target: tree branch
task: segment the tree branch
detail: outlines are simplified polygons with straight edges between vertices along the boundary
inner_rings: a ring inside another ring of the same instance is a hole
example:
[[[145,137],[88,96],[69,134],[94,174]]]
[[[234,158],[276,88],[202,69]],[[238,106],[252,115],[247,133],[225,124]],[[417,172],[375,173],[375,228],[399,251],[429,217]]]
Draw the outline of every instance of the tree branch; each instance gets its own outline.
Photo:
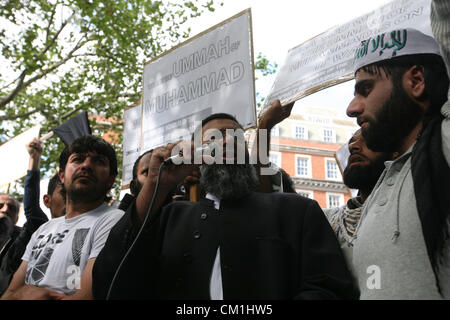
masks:
[[[58,38],[60,34],[67,25],[73,18],[75,14],[75,12],[73,12],[69,18],[64,21],[59,29],[55,34],[47,45],[38,55],[39,56],[41,56],[45,54],[55,42],[57,38]],[[46,43],[48,39],[47,37],[46,41]]]
[[[37,108],[33,110],[23,114],[15,115],[8,115],[0,116],[0,121],[9,121],[26,118],[35,113],[45,110],[45,106],[40,107],[42,108]]]
[[[26,70],[23,71],[21,77],[19,78],[19,82],[16,87],[7,97],[3,98],[0,102],[0,109],[4,108],[7,104],[13,100],[19,92],[27,87],[34,82],[42,78],[56,69],[65,63],[69,60],[73,58],[73,54],[82,47],[88,42],[93,40],[89,40],[81,41],[87,38],[85,34],[78,42],[75,46],[68,54],[65,58],[54,64],[48,68],[42,71],[38,74],[24,82],[24,79],[26,74]]]
[[[49,36],[50,32],[50,28],[53,22],[54,16],[56,12],[56,8],[58,4],[57,2],[53,7],[52,9],[51,16],[50,16],[46,30],[46,38],[45,43],[47,43]]]
[[[14,99],[14,97],[18,94],[20,90],[22,90],[23,85],[26,74],[26,70],[24,70],[21,74],[18,79],[19,81],[15,89],[10,92],[7,96],[0,101],[0,109],[4,107],[4,106]]]

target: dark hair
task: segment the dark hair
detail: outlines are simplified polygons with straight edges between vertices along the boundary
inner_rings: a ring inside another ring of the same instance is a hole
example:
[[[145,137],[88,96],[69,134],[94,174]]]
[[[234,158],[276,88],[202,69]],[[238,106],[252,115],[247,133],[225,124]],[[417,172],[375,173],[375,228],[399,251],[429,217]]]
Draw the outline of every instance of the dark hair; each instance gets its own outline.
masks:
[[[151,153],[154,150],[152,149],[150,150],[149,150],[140,155],[135,161],[133,166],[132,173],[133,178],[131,182],[130,183],[130,189],[131,193],[136,197],[140,190],[140,187],[142,187],[138,181],[137,177],[138,175],[138,166],[141,159],[147,154]]]
[[[441,56],[434,54],[419,54],[415,55],[409,55],[401,56],[390,59],[380,61],[373,64],[362,67],[355,72],[362,70],[372,75],[378,75],[383,70],[387,78],[392,77],[394,83],[400,83],[402,77],[406,71],[415,65],[423,68],[425,83],[425,93],[430,102],[430,113],[439,112],[442,106],[448,98],[447,96],[449,84],[449,77],[448,77],[445,64]]]
[[[281,168],[280,167],[281,176],[282,174],[283,192],[286,193],[297,193],[294,187],[294,183],[293,181],[287,172]]]
[[[138,165],[141,159],[147,154],[153,152],[153,149],[149,150],[140,155],[135,161],[134,163],[132,172],[133,180],[137,179],[137,175]]]
[[[207,123],[213,120],[220,119],[228,119],[233,121],[237,123],[242,130],[243,128],[242,126],[235,117],[229,114],[225,113],[215,113],[213,114],[212,114],[202,120],[201,125],[197,126],[192,135],[192,140],[194,140],[194,138],[195,134],[199,132]]]
[[[56,187],[61,184],[61,182],[58,174],[55,174],[49,181],[48,185],[47,194],[49,195],[53,195],[53,193]]]
[[[59,158],[59,165],[61,170],[65,170],[66,165],[71,154],[76,153],[81,154],[91,152],[96,152],[96,153],[107,157],[109,161],[110,175],[117,175],[118,172],[117,167],[117,160],[115,151],[110,144],[103,139],[96,137],[92,135],[86,135],[75,140],[68,146],[64,149]]]

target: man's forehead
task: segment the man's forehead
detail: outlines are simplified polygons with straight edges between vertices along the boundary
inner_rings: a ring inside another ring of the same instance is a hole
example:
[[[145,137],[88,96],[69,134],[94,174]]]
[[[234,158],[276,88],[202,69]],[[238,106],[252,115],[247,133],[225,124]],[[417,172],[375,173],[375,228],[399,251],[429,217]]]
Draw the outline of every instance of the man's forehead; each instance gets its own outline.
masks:
[[[146,165],[148,165],[149,161],[150,156],[151,158],[152,153],[148,153],[143,156],[142,157],[139,161],[138,167],[141,168]]]
[[[373,68],[369,67],[371,69],[370,72],[365,71],[363,68],[359,69],[355,74],[355,81],[358,82],[358,81],[371,80],[390,79],[383,68],[377,68],[376,66],[372,66],[372,67]]]
[[[13,203],[15,202],[12,196],[4,194],[2,195],[0,195],[0,201],[4,203],[6,202]]]
[[[94,151],[78,152],[74,152],[70,154],[70,157],[76,156],[80,156],[99,157],[106,158],[107,160],[107,156],[102,154],[97,153],[95,150]]]
[[[362,139],[362,134],[361,129],[358,129],[353,135],[350,139],[349,142],[350,143],[355,141],[358,140]]]
[[[225,129],[239,129],[240,127],[238,123],[230,119],[213,119],[205,124],[202,128],[204,134],[207,130],[216,129],[220,130]]]

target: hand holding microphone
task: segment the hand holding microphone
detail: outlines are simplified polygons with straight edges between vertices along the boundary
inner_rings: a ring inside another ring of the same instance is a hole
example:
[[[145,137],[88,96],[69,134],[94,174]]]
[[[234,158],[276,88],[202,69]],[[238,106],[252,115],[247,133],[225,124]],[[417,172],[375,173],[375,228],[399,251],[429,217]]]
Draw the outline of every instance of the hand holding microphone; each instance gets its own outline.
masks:
[[[215,144],[212,142],[204,144],[194,149],[193,143],[190,141],[179,141],[175,143],[171,143],[154,149],[150,160],[147,180],[148,180],[150,184],[156,184],[160,172],[161,188],[171,190],[179,183],[181,182],[203,163],[211,163],[215,159],[211,156],[215,153]]]
[[[195,155],[208,156],[214,157],[215,153],[216,144],[213,142],[207,142],[205,143],[199,147],[195,148],[194,152],[194,157],[196,156]],[[177,165],[183,163],[184,163],[185,158],[183,149],[179,149],[178,153],[164,160],[164,163],[169,164],[173,164]],[[176,145],[172,150],[172,154],[173,152],[178,145]],[[188,158],[192,160],[192,157]]]

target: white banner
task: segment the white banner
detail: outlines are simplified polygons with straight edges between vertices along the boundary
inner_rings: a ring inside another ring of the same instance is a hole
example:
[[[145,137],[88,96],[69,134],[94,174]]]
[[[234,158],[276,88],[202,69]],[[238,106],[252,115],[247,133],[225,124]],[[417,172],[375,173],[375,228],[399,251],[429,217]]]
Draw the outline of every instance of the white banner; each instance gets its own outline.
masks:
[[[344,171],[347,166],[349,156],[350,156],[349,146],[348,143],[345,143],[340,149],[336,151],[336,159],[342,176],[344,175]]]
[[[33,127],[17,136],[11,139],[0,146],[0,186],[10,183],[26,175],[29,162],[29,155],[27,151],[26,146],[32,139],[39,136],[40,125]]]
[[[123,138],[123,153],[122,186],[127,186],[131,182],[132,178],[132,171],[135,160],[139,157],[140,153],[141,139],[141,113],[142,111],[141,104],[137,105],[124,111],[123,119],[124,123]]]
[[[349,146],[346,142],[340,149],[336,151],[335,156],[337,163],[341,173],[341,176],[344,177],[344,172],[348,164],[348,160],[350,156]],[[356,197],[358,193],[358,189],[351,189],[347,187],[347,189],[351,192],[352,196],[352,197]]]
[[[256,117],[251,24],[251,11],[248,9],[183,43],[147,64],[144,68],[144,75],[142,133],[143,140],[142,151],[185,138],[191,134],[202,119],[213,113],[222,112],[233,114],[245,129],[256,125]]]
[[[430,12],[430,0],[396,0],[370,13],[353,20],[343,25],[333,28],[290,50],[282,67],[278,72],[270,94],[265,101],[264,110],[274,99],[279,99],[284,105],[331,86],[353,79],[353,59],[357,48],[361,41],[381,33],[396,29],[414,28],[432,36],[429,16]]]

